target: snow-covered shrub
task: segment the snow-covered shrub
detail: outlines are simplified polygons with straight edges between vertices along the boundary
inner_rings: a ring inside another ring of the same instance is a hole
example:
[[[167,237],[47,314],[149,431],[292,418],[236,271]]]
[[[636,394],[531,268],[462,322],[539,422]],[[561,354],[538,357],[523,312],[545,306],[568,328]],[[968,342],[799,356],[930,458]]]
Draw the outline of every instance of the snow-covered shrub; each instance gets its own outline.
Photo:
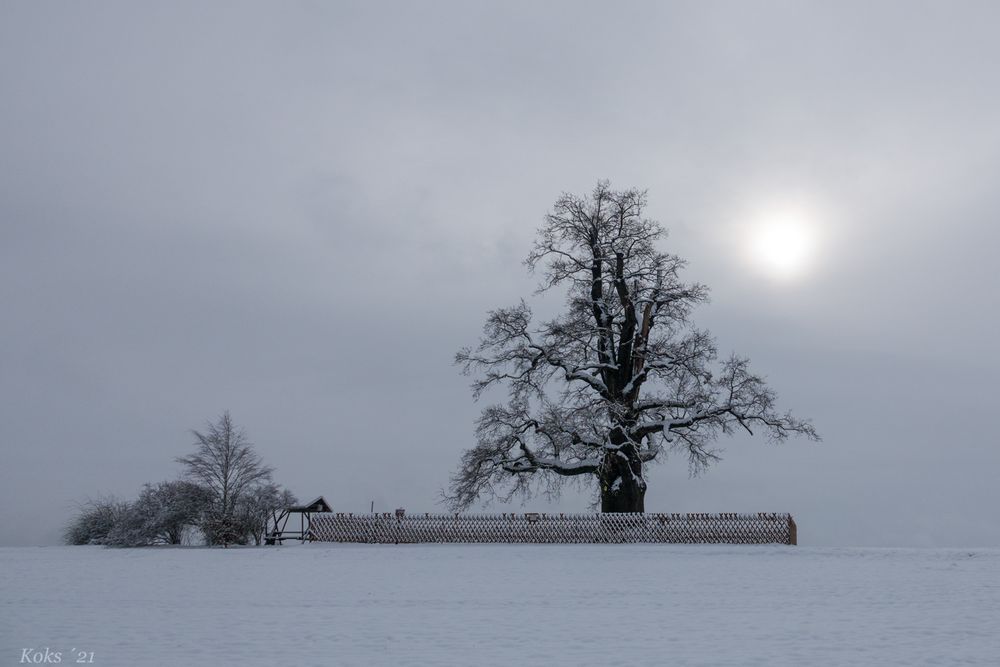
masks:
[[[129,512],[130,506],[128,502],[116,498],[112,496],[86,501],[80,508],[79,512],[69,523],[64,530],[64,541],[70,545],[107,544],[109,536],[115,528]]]
[[[152,485],[145,485],[137,500],[131,503],[113,498],[88,501],[65,529],[64,538],[68,544],[102,544],[112,546],[130,547],[160,544],[181,544],[185,526],[200,526],[212,500],[212,494],[202,486],[186,481],[170,481]]]
[[[269,521],[276,511],[297,504],[297,499],[288,489],[282,489],[278,484],[268,483],[253,487],[238,500],[236,506],[236,517],[247,543],[251,540],[258,546],[262,543]]]
[[[205,537],[206,544],[227,546],[231,544],[242,545],[250,542],[246,531],[239,518],[234,512],[224,513],[218,508],[214,507],[202,516],[200,527]]]
[[[185,526],[196,526],[200,524],[203,516],[210,507],[212,499],[212,493],[203,486],[184,480],[162,482],[156,485],[146,484],[133,507],[136,512],[141,518],[142,529],[152,544],[180,544]]]
[[[135,502],[131,503],[117,518],[106,539],[106,544],[113,546],[130,547],[164,544],[180,544],[184,526],[200,524],[211,503],[211,493],[203,487],[187,481],[168,481],[154,485],[146,484]]]
[[[134,503],[130,503],[123,512],[118,515],[104,542],[107,546],[126,547],[148,546],[155,543],[155,539],[145,520],[142,510]]]

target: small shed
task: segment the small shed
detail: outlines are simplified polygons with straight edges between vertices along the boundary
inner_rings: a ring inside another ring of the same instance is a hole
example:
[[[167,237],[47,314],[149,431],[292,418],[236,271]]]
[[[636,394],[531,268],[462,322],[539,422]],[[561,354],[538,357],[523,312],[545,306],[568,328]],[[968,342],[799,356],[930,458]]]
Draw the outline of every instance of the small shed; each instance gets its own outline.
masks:
[[[312,541],[311,528],[310,524],[312,515],[318,513],[332,513],[332,508],[321,495],[308,503],[292,506],[279,510],[273,511],[268,531],[264,543],[268,545],[280,544],[286,539],[298,539],[303,542],[307,540]],[[300,531],[288,530],[287,524],[292,514],[298,514],[300,518]]]

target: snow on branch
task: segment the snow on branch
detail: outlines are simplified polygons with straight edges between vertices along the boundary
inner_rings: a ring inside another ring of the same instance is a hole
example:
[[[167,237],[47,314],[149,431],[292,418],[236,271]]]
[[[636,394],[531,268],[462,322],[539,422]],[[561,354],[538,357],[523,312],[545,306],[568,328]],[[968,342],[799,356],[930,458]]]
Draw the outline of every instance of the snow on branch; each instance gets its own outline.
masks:
[[[819,439],[811,423],[777,411],[775,394],[742,357],[719,360],[714,337],[689,323],[693,309],[708,298],[707,287],[680,279],[685,261],[657,248],[667,233],[657,222],[645,217],[646,193],[638,190],[613,191],[607,182],[600,182],[588,196],[562,195],[547,215],[525,264],[542,275],[537,291],[544,294],[558,287],[565,289],[566,307],[558,317],[535,324],[526,302],[489,312],[478,346],[461,349],[454,359],[466,374],[474,376],[472,391],[477,399],[493,387],[507,389],[508,404],[485,408],[477,426],[477,444],[465,453],[448,498],[454,507],[464,507],[482,495],[504,498],[530,493],[534,483],[548,493],[557,493],[561,479],[596,476],[605,511],[641,511],[645,482],[641,466],[659,459],[666,449],[684,450],[694,471],[719,458],[711,446],[719,436],[741,429],[779,441],[796,434]]]

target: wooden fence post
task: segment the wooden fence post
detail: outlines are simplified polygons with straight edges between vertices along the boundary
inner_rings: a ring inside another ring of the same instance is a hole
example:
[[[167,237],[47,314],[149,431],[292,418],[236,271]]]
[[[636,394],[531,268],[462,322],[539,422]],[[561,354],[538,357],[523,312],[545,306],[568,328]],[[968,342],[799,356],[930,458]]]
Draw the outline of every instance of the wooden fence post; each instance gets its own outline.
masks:
[[[788,545],[797,545],[797,527],[792,515],[789,514],[788,517],[789,539]]]

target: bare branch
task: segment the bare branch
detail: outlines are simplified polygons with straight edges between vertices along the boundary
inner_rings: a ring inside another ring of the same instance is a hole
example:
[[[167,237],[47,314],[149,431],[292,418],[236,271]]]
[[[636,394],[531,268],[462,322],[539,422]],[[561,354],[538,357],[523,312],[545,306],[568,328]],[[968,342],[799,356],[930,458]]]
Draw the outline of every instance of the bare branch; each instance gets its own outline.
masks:
[[[777,411],[775,394],[761,377],[753,374],[746,359],[734,357],[720,362],[712,335],[690,325],[693,308],[709,298],[706,286],[681,281],[685,261],[656,248],[666,231],[644,215],[647,193],[637,190],[614,191],[604,180],[587,196],[561,195],[548,215],[525,262],[531,270],[542,272],[539,293],[564,288],[567,308],[556,319],[536,324],[526,303],[489,312],[478,347],[461,349],[455,359],[465,373],[475,376],[471,390],[477,399],[490,388],[505,387],[509,396],[508,405],[485,407],[477,427],[477,445],[465,453],[447,499],[454,507],[465,507],[481,496],[505,498],[531,495],[533,483],[556,494],[563,479],[597,477],[606,511],[640,507],[645,485],[642,468],[668,448],[686,452],[694,472],[719,459],[710,443],[738,428],[779,441],[795,435],[819,439],[811,423]],[[613,499],[630,497],[624,505]]]

